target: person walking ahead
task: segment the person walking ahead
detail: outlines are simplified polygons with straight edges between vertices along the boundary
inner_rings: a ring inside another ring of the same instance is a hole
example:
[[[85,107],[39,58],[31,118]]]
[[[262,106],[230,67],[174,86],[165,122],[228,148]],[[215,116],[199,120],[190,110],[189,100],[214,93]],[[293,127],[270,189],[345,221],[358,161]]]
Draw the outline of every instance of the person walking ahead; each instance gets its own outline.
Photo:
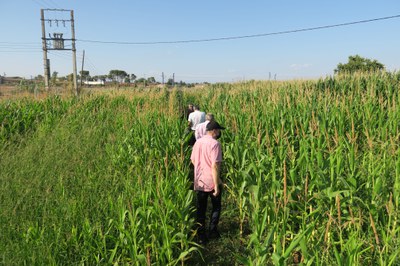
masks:
[[[195,137],[197,141],[199,139],[206,134],[206,127],[209,122],[214,120],[214,115],[211,113],[207,113],[206,117],[206,121],[197,125],[196,128],[195,133]]]
[[[190,127],[191,131],[191,136],[189,140],[189,145],[192,146],[193,146],[196,140],[194,133],[198,124],[205,122],[205,112],[201,111],[197,105],[195,105],[193,106],[194,110],[193,112],[189,114],[188,121],[188,126]]]
[[[206,127],[206,135],[201,138],[194,144],[191,156],[191,161],[194,166],[194,189],[197,195],[197,211],[198,235],[200,243],[205,243],[207,240],[205,224],[208,197],[211,197],[212,209],[209,228],[209,238],[218,238],[220,235],[217,228],[219,221],[221,210],[221,196],[222,182],[220,178],[220,165],[222,161],[222,153],[221,144],[217,140],[221,135],[221,130],[226,129],[215,121],[210,121]]]
[[[188,118],[191,112],[192,113],[194,111],[193,106],[193,104],[188,104],[186,109],[183,112],[182,117],[187,120],[188,120]]]
[[[205,116],[206,116],[205,112],[201,111],[197,105],[194,105],[193,107],[194,111],[188,115],[188,124],[191,128],[192,131],[195,131],[197,125],[203,122],[205,122]]]

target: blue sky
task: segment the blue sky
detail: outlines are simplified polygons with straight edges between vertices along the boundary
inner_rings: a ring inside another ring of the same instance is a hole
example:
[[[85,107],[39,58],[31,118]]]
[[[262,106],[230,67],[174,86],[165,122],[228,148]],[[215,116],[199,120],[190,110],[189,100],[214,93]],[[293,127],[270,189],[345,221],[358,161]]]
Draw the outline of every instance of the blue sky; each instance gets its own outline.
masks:
[[[0,75],[29,77],[43,74],[43,54],[41,48],[40,8],[74,9],[78,71],[82,63],[82,51],[85,50],[85,70],[89,70],[91,75],[107,74],[112,69],[120,69],[140,77],[154,77],[159,82],[163,71],[166,79],[171,78],[174,72],[176,81],[195,82],[232,82],[251,79],[264,80],[275,77],[280,80],[317,78],[332,74],[338,63],[346,63],[349,56],[355,54],[382,62],[389,71],[400,70],[400,34],[400,18],[396,18],[348,26],[279,35],[209,42],[139,45],[91,43],[82,40],[92,40],[110,42],[152,42],[218,38],[280,32],[400,15],[400,0],[352,0],[320,1],[315,0],[295,1],[234,1],[230,0],[174,1],[149,0],[145,1],[65,0],[0,0]],[[51,64],[51,72],[56,71],[63,76],[72,72],[71,51],[53,51],[48,54]],[[47,32],[63,32],[65,37],[70,37],[70,28],[46,24]],[[58,12],[47,12],[46,17],[59,19],[68,18],[68,13]]]

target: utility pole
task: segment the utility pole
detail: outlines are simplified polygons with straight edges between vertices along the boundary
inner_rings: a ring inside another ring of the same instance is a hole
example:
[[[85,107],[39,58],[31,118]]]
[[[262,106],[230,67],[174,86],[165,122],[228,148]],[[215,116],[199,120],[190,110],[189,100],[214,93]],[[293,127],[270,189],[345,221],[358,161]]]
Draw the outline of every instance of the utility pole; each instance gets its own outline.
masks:
[[[80,84],[82,88],[83,82],[83,77],[84,63],[85,54],[85,50],[83,50],[82,64],[81,73],[81,84]]]
[[[45,29],[45,24],[44,11],[45,10],[41,9],[41,16],[42,34],[42,39],[43,57],[44,74],[45,88],[47,90],[49,90],[49,71],[47,55],[47,45]]]
[[[172,85],[175,86],[175,73],[173,73],[173,76],[172,81],[173,79]]]
[[[73,61],[73,78],[75,93],[75,94],[77,97],[79,93],[77,83],[77,72],[76,59],[76,55],[75,38],[74,19],[74,14],[73,10],[70,10],[71,18],[71,25],[72,43]]]
[[[164,85],[164,72],[162,72],[162,85]]]
[[[47,57],[47,52],[50,50],[71,50],[73,54],[73,81],[75,94],[78,95],[79,93],[77,83],[76,49],[75,43],[74,14],[73,10],[57,9],[41,9],[42,40],[43,52],[44,72],[45,86],[47,90],[49,89],[50,69],[50,61]],[[64,38],[62,33],[53,31],[49,33],[49,37],[46,37],[46,21],[50,27],[54,27],[59,28],[61,24],[65,27],[68,22],[70,23],[71,31],[71,38]],[[45,16],[45,12],[53,12],[53,14],[56,14],[68,12],[70,13],[70,18],[68,19],[63,18],[59,19],[58,18],[46,19]],[[71,41],[71,49],[64,48],[64,41]]]

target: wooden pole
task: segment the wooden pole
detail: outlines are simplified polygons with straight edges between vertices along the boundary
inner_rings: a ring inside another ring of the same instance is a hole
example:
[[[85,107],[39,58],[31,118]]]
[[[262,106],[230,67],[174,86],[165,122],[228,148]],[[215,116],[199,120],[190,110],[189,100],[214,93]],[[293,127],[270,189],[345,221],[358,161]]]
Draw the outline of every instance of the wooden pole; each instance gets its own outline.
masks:
[[[81,84],[80,85],[82,89],[83,83],[83,77],[84,63],[85,54],[85,50],[83,50],[82,66],[81,71]]]
[[[77,83],[77,73],[76,54],[75,39],[74,20],[74,13],[72,9],[71,12],[71,25],[72,43],[73,61],[73,78],[75,94],[77,97],[79,94]]]
[[[49,90],[49,69],[47,55],[47,47],[45,31],[45,26],[44,11],[45,10],[41,9],[41,17],[42,35],[42,41],[43,55],[44,73],[45,89],[48,90]]]

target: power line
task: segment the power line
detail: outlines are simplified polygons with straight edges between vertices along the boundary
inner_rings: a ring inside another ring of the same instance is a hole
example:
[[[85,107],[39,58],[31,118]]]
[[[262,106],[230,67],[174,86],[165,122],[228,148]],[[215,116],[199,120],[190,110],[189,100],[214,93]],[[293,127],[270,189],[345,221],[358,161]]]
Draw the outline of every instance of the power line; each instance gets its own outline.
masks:
[[[42,51],[38,50],[0,50],[1,53],[39,53]]]
[[[61,8],[57,3],[52,0],[46,0],[50,2],[49,3],[59,9]]]
[[[32,50],[38,49],[36,50],[41,50],[41,48],[40,47],[26,46],[17,46],[19,47],[13,46],[6,46],[0,45],[0,50],[3,49],[19,50],[28,49],[34,49]]]
[[[70,59],[70,57],[64,54],[56,53],[55,51],[57,50],[51,50],[53,51],[48,51],[49,54],[56,56],[63,59],[68,60]]]
[[[33,0],[35,3],[42,7],[43,7],[43,4],[41,3],[37,0]]]
[[[164,41],[142,42],[134,42],[112,41],[101,41],[97,40],[77,39],[77,41],[91,43],[111,44],[134,45],[144,45],[167,44],[192,43],[206,42],[219,41],[233,40],[249,38],[266,37],[264,36],[279,35],[288,34],[301,32],[317,30],[339,27],[348,26],[358,24],[373,22],[391,19],[398,18],[400,17],[400,15],[393,15],[395,16],[390,16],[371,19],[366,20],[362,20],[344,23],[313,27],[309,28],[296,29],[292,30],[265,33],[249,35],[236,36],[226,37],[213,38],[203,39],[179,40],[173,41]]]
[[[40,47],[39,43],[33,44],[17,44],[5,43],[1,43],[0,41],[0,47],[37,47],[41,48]]]
[[[4,44],[0,43],[0,47],[36,47],[40,48],[40,46],[36,44],[30,44],[32,45],[24,44]]]
[[[41,7],[47,8],[51,7],[49,8],[57,8],[59,7],[58,4],[57,4],[51,0],[32,0]]]
[[[40,0],[32,0],[41,7],[46,7],[44,8],[50,7],[47,5],[49,4],[45,2],[41,2]]]
[[[90,59],[90,58],[87,57],[87,54],[85,59],[88,64],[86,65],[91,65],[86,68],[93,69],[94,71],[95,72],[100,73],[104,73],[104,71],[99,71],[99,70],[96,66]]]
[[[14,45],[14,44],[18,45],[19,44],[23,45],[28,44],[41,44],[38,42],[4,42],[0,41],[0,44],[9,44]]]

